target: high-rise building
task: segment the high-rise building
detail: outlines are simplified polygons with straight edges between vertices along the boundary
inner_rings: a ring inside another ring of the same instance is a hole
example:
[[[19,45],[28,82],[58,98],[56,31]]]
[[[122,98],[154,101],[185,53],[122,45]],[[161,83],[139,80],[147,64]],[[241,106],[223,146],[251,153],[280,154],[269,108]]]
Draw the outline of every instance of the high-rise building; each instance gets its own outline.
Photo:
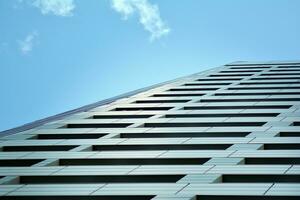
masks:
[[[20,127],[2,133],[0,159],[0,199],[15,200],[124,200],[300,200],[300,61],[290,62],[237,62],[139,90],[74,110]]]

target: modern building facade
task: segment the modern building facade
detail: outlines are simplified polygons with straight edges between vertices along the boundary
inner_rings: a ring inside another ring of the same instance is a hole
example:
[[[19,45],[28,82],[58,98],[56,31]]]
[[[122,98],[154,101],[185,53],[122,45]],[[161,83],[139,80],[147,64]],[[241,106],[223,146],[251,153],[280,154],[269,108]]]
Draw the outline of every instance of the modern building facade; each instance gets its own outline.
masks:
[[[143,200],[291,200],[300,199],[300,61],[291,62],[237,62],[140,90],[112,99],[100,102],[2,133],[0,159],[0,199],[17,200]]]

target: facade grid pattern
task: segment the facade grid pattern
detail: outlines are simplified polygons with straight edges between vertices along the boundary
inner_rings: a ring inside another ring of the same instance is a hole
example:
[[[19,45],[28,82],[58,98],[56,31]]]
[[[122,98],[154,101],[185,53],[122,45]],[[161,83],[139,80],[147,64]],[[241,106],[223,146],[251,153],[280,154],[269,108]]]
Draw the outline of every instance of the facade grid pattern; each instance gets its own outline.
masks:
[[[293,200],[300,199],[300,61],[282,62],[236,62],[178,79],[148,90],[143,91],[128,97],[121,98],[113,102],[67,116],[21,132],[5,135],[0,138],[0,199],[15,200],[21,199],[64,200],[72,199],[79,200],[214,200]]]

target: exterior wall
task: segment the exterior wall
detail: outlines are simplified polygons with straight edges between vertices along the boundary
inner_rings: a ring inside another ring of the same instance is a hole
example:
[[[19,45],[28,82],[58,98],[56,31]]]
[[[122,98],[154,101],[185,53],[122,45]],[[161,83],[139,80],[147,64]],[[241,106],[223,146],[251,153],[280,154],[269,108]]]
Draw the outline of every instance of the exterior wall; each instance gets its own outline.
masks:
[[[55,121],[21,132],[2,137],[0,143],[1,150],[0,155],[0,199],[107,199],[129,199],[178,200],[243,199],[256,200],[299,199],[300,195],[300,62],[264,62],[259,63],[237,62],[179,79],[134,95],[83,112],[79,112]]]

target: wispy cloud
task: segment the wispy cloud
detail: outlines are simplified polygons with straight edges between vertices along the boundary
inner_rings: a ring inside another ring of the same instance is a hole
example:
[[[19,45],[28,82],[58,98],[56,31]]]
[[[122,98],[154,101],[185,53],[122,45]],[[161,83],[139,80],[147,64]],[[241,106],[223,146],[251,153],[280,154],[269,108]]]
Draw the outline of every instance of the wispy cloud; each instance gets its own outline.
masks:
[[[73,15],[73,10],[75,9],[75,5],[73,0],[31,0],[33,1],[29,1],[31,5],[36,7],[40,9],[41,13],[44,15],[51,14],[64,17],[71,16]],[[23,0],[18,0],[21,2],[23,2]]]
[[[33,49],[34,44],[36,44],[36,40],[38,36],[39,35],[37,31],[34,31],[30,33],[22,40],[20,40],[18,41],[20,52],[21,50],[21,53],[25,55],[32,51]]]
[[[159,9],[157,5],[149,3],[148,0],[112,0],[112,8],[123,16],[123,19],[126,20],[132,15],[137,12],[139,16],[139,21],[143,26],[146,31],[150,32],[151,35],[150,40],[152,41],[161,37],[169,34],[170,30],[170,29],[165,22],[161,19]]]

